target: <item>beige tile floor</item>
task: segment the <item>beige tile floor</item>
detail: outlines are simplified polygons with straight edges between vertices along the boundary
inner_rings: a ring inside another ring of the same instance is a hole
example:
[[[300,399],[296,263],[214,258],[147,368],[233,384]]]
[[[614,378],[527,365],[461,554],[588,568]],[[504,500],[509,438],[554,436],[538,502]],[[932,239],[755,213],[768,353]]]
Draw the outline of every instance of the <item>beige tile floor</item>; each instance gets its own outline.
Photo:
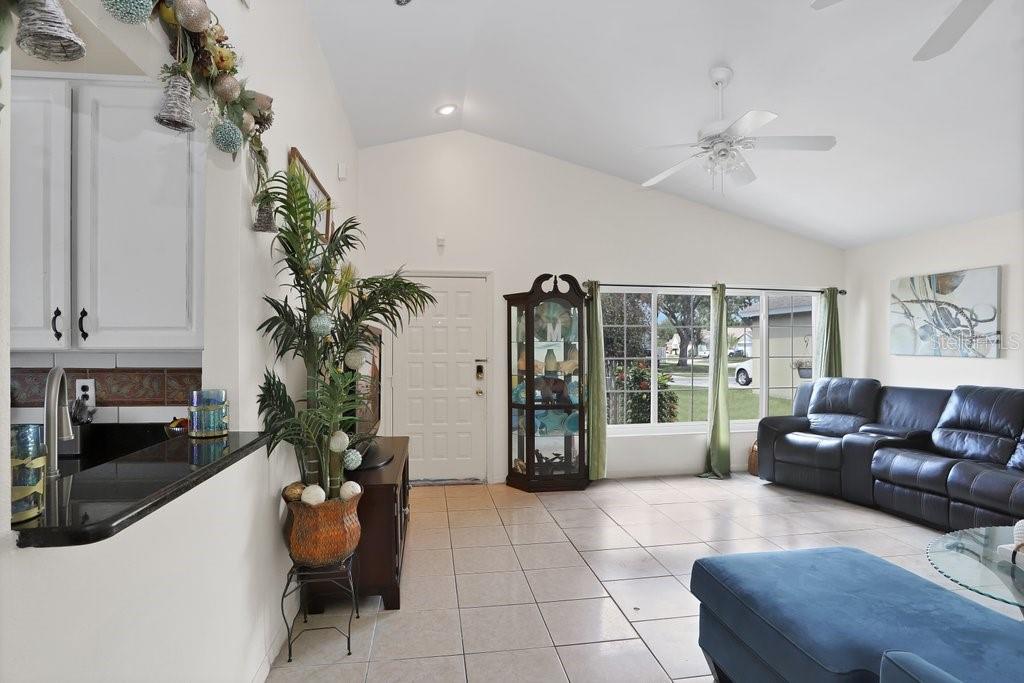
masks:
[[[600,481],[583,491],[532,495],[501,485],[417,486],[411,493],[412,515],[405,553],[401,611],[383,611],[376,596],[361,599],[362,617],[353,629],[353,654],[347,657],[343,638],[334,631],[311,631],[298,637],[290,665],[283,650],[270,674],[269,681],[482,681],[576,682],[681,680],[698,683],[712,680],[697,643],[699,604],[687,589],[694,560],[707,555],[844,545],[870,551],[951,590],[956,586],[930,568],[923,549],[939,533],[889,515],[836,500],[767,484],[744,473],[723,482],[687,476]],[[346,623],[348,606],[339,604],[310,619],[308,627]],[[1020,612],[964,590],[964,595],[1019,619]]]

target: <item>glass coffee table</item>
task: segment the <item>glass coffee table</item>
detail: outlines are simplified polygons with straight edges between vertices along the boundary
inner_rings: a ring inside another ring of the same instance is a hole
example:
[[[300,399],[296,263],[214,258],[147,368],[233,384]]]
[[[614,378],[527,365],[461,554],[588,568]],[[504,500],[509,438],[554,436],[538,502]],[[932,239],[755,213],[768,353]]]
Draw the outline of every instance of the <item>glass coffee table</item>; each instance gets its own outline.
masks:
[[[927,548],[927,556],[931,564],[939,573],[963,587],[996,600],[1019,607],[1024,615],[1024,567],[1015,566],[997,554],[997,546],[1013,544],[1013,526],[975,528],[951,532],[932,541]],[[1020,554],[1024,557],[1024,548]]]

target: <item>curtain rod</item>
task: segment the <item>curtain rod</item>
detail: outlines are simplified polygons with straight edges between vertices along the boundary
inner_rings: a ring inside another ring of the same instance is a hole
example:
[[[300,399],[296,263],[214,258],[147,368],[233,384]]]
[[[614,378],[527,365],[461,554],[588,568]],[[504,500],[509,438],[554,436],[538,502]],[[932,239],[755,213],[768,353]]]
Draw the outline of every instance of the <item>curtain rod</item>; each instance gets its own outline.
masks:
[[[605,287],[629,287],[663,289],[705,289],[709,290],[713,287],[706,285],[675,285],[653,284],[635,284],[609,283],[599,282],[600,286]],[[804,293],[822,293],[823,289],[779,288],[755,286],[745,286],[741,287],[735,287],[732,289],[739,289],[762,290],[770,293],[775,292]],[[845,295],[848,293],[844,288],[837,291],[841,295]],[[726,286],[727,292],[730,287]]]

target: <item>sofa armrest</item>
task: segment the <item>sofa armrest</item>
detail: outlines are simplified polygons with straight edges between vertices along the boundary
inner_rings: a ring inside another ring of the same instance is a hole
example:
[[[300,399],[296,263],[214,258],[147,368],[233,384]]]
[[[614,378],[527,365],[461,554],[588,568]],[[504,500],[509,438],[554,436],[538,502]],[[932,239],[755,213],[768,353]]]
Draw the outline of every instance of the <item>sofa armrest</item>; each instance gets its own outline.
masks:
[[[774,449],[776,440],[784,434],[810,430],[810,422],[807,417],[793,416],[772,416],[761,419],[758,425],[758,434],[757,438],[758,450],[758,473],[759,477],[768,481],[775,481],[775,466]]]
[[[883,653],[880,668],[880,683],[962,683],[959,679],[938,668],[917,655],[904,651],[890,650]]]
[[[842,437],[842,449],[840,475],[842,497],[846,500],[860,504],[873,506],[873,476],[871,470],[872,459],[876,450],[883,447],[907,446],[910,442],[896,437],[866,432],[857,432]]]
[[[931,432],[927,430],[915,429],[877,423],[870,423],[860,427],[859,432],[899,438],[917,442],[925,442],[930,438]]]

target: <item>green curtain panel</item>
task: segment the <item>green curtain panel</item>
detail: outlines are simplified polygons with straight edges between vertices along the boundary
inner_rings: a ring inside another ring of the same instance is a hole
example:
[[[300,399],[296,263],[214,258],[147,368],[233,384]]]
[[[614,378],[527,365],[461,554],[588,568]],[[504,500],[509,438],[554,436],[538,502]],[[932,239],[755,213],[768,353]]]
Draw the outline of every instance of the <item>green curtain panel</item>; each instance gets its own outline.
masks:
[[[836,287],[830,287],[823,290],[820,296],[819,322],[816,365],[818,376],[825,377],[842,377],[842,359],[838,305],[839,291]]]
[[[587,343],[586,349],[588,362],[586,391],[588,416],[587,449],[589,460],[589,478],[593,480],[604,479],[606,471],[606,440],[607,418],[605,375],[605,359],[603,343],[603,322],[601,309],[600,286],[597,281],[587,281],[585,285],[590,301],[588,306],[586,323]]]
[[[723,479],[730,477],[730,421],[728,411],[728,320],[726,312],[726,289],[724,284],[717,283],[712,286],[711,301],[711,345],[709,361],[708,410],[708,439],[704,477]]]

